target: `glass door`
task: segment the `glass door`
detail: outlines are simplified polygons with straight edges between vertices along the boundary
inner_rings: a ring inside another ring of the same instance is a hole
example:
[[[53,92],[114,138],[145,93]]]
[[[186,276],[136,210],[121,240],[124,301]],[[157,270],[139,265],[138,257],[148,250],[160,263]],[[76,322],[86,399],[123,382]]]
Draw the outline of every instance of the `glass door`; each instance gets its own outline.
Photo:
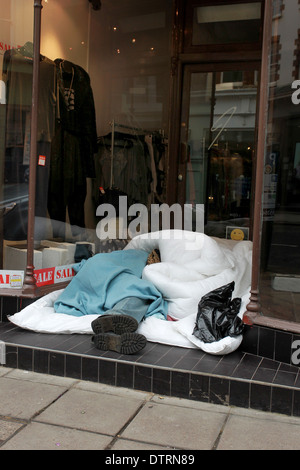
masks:
[[[197,217],[197,211],[204,209],[205,217],[204,229],[206,234],[223,238],[249,239],[251,209],[255,146],[256,112],[258,69],[257,64],[249,64],[245,69],[245,64],[218,65],[211,66],[187,65],[184,70],[181,129],[181,149],[178,178],[179,182],[179,203],[192,205],[195,221]]]

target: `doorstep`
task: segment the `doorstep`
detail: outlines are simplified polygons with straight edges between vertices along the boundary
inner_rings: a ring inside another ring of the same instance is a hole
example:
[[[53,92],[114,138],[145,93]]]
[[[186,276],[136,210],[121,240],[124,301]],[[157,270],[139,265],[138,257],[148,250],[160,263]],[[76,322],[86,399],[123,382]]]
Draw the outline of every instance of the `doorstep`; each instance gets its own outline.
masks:
[[[42,334],[24,330],[8,322],[1,322],[0,327],[0,344],[2,361],[6,367],[15,368],[46,374],[57,375],[149,392],[227,406],[236,406],[284,414],[292,416],[300,416],[300,380],[299,367],[277,360],[243,350],[243,343],[237,351],[225,356],[214,356],[197,349],[188,349],[149,342],[143,350],[134,355],[122,355],[109,351],[101,351],[95,348],[89,335]],[[251,345],[255,328],[245,332],[246,346],[248,337]]]

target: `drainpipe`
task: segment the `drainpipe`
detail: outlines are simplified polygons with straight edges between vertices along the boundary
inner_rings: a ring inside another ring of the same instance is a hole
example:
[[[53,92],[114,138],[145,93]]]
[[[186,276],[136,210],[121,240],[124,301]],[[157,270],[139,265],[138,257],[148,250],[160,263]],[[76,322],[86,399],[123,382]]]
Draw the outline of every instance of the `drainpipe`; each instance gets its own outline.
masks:
[[[30,151],[29,180],[29,192],[28,215],[27,251],[27,265],[24,278],[23,290],[27,293],[34,293],[36,289],[36,281],[34,277],[34,235],[35,213],[36,187],[37,144],[38,105],[39,74],[40,52],[41,20],[42,0],[34,0],[34,33],[33,40],[34,44],[33,61],[32,101],[31,116],[31,128]]]
[[[261,314],[261,309],[259,297],[260,264],[261,252],[262,224],[263,182],[264,184],[264,159],[266,142],[267,126],[268,104],[269,61],[271,49],[272,27],[272,0],[265,0],[264,20],[263,31],[262,58],[260,89],[259,118],[258,125],[257,166],[256,164],[255,196],[253,230],[253,244],[252,267],[252,277],[250,295],[250,300],[243,318],[244,324],[253,325],[256,317]]]

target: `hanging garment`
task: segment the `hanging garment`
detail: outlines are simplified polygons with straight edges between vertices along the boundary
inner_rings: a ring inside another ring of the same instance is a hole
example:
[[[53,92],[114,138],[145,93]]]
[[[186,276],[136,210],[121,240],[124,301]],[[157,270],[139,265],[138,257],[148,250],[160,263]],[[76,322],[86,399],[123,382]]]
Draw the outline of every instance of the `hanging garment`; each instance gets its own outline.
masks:
[[[6,51],[4,55],[3,66],[3,79],[6,84],[7,119],[6,130],[6,147],[24,146],[24,142],[26,121],[26,117],[31,110],[32,96],[33,59],[28,48],[24,46],[23,48]],[[39,86],[38,105],[38,115],[37,142],[51,142],[54,132],[56,97],[56,67],[54,62],[44,56],[40,56]]]
[[[149,165],[147,160],[149,155],[144,140],[144,136],[132,135],[118,132],[114,132],[114,144],[112,153],[112,133],[98,139],[98,151],[95,157],[96,176],[93,193],[97,208],[99,204],[99,187],[102,187],[106,193],[108,189],[113,189],[122,195],[126,195],[128,206],[137,202],[147,205],[148,190],[149,182]]]
[[[54,138],[52,142],[50,169],[50,179],[48,197],[48,208],[49,214],[53,222],[53,231],[57,226],[56,221],[62,222],[66,222],[66,210],[68,207],[68,213],[73,235],[76,236],[85,225],[84,203],[86,196],[87,186],[82,159],[79,139],[75,136],[66,131],[60,126],[57,130]],[[61,235],[60,231],[59,234],[53,233],[53,236]]]
[[[30,161],[30,142],[31,120],[33,61],[33,44],[28,42],[22,48],[5,51],[3,62],[3,79],[6,85],[7,118],[6,123],[6,141],[5,178],[8,183],[21,183],[28,182],[29,175],[28,168]],[[38,120],[37,125],[37,157],[35,213],[39,220],[38,234],[43,238],[45,234],[45,220],[47,213],[47,194],[49,175],[51,141],[54,134],[56,95],[56,68],[55,63],[41,54],[39,68]],[[15,209],[4,218],[4,238],[11,240],[23,240],[27,238],[28,201],[17,202]]]
[[[56,131],[52,142],[50,172],[50,179],[48,197],[48,208],[50,216],[53,220],[65,222],[67,208],[71,225],[75,225],[81,227],[85,227],[84,206],[86,195],[86,178],[95,178],[94,154],[97,150],[97,144],[96,121],[93,95],[89,76],[82,67],[59,59],[55,60],[57,75],[58,90]],[[77,234],[77,228],[73,227],[73,235]]]

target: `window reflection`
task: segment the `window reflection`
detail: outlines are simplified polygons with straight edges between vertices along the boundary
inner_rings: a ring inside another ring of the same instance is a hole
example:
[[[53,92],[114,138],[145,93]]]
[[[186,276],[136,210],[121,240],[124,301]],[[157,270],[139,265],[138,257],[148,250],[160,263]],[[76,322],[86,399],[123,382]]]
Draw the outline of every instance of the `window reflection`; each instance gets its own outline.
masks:
[[[259,42],[260,32],[261,6],[260,1],[255,3],[234,4],[224,5],[202,6],[194,8],[193,29],[193,36],[192,43],[193,45],[243,43],[255,42]]]
[[[29,168],[30,126],[33,61],[33,9],[31,0],[25,0],[20,2],[1,0],[0,5],[0,130],[0,234],[0,259],[1,269],[7,266],[9,259],[6,255],[7,246],[18,243],[22,251],[19,269],[23,269],[26,257],[28,195]]]
[[[252,185],[252,177],[254,158],[257,87],[257,72],[253,70],[225,70],[220,72],[196,73],[191,73],[188,144],[186,202],[193,205],[204,204],[206,209],[205,233],[223,238],[230,238],[233,227],[238,227],[244,239],[250,239],[250,232]]]
[[[264,171],[263,235],[261,293],[262,312],[266,315],[282,319],[300,322],[300,190],[299,167],[300,156],[299,151],[300,143],[300,107],[293,98],[293,93],[297,93],[293,87],[294,81],[299,79],[299,27],[300,15],[298,2],[294,0],[288,2],[276,2],[273,21],[272,53],[270,67],[270,75],[268,129]]]
[[[142,203],[148,207],[151,202],[164,202],[166,183],[166,159],[168,148],[169,77],[172,22],[172,0],[144,2],[133,0],[101,1],[101,10],[95,10],[88,1],[51,0],[43,2],[42,17],[37,149],[34,266],[37,271],[72,264],[79,259],[75,255],[78,250],[88,255],[111,248],[106,242],[109,233],[102,239],[97,228],[103,217],[96,213],[100,204],[107,202],[115,208],[116,218],[115,249],[123,248],[128,235],[118,212],[118,195],[126,195],[129,204]],[[30,144],[30,119],[32,87],[33,51],[33,0],[0,0],[0,56],[1,78],[0,114],[1,210],[7,212],[0,233],[4,233],[4,269],[25,270],[27,261],[26,257]]]

